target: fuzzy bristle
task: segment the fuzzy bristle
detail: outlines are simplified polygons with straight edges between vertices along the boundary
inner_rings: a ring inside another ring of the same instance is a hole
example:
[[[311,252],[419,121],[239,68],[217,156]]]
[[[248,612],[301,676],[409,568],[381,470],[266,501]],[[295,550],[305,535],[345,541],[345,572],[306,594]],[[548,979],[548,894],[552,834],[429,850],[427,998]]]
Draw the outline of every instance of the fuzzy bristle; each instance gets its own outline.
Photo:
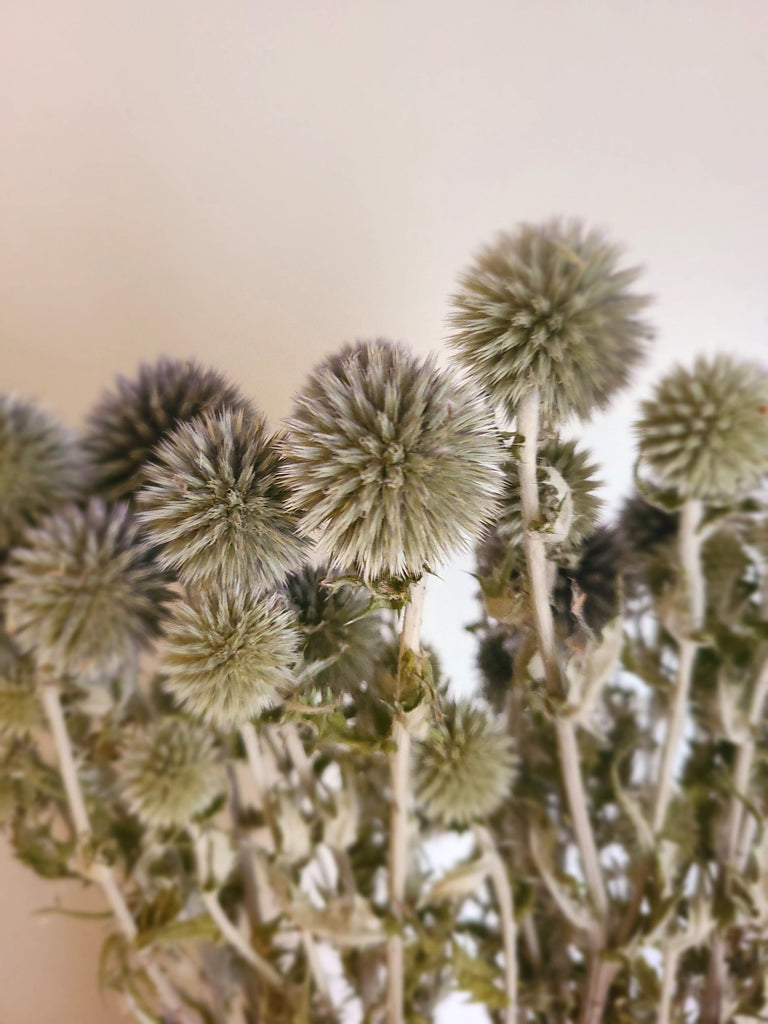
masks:
[[[426,565],[435,568],[469,544],[492,514],[499,485],[498,467],[500,452],[492,418],[477,397],[436,367],[432,358],[421,363],[403,347],[380,340],[348,348],[319,366],[298,398],[296,410],[288,423],[286,476],[306,534],[318,534],[338,566],[355,569],[369,581],[384,576],[420,575]]]
[[[427,739],[417,747],[415,770],[415,792],[419,803],[428,817],[445,825],[466,826],[493,813],[509,794],[514,772],[514,761],[510,741],[503,724],[482,707],[466,702],[448,704],[442,711],[443,719],[433,727]]]
[[[713,503],[737,501],[751,492],[768,471],[768,372],[759,366],[720,355],[712,359],[698,358],[691,369],[676,367],[657,385],[653,397],[642,404],[642,415],[636,426],[641,458],[659,487],[675,489],[681,496]]]
[[[216,371],[202,367],[191,361],[162,358],[157,363],[140,365],[136,379],[118,378],[113,392],[106,393],[90,415],[84,443],[92,465],[94,491],[110,502],[131,497],[144,483],[144,467],[150,462],[157,447],[177,427],[203,413],[232,409],[250,410],[250,404],[231,383]]]
[[[164,604],[169,598],[165,576],[154,562],[125,503],[110,508],[98,499],[91,499],[86,508],[67,506],[26,532],[23,545],[14,549],[7,570],[9,582],[6,590],[8,629],[21,653],[31,653],[38,667],[58,678],[71,677],[78,683],[116,675],[157,634]]]
[[[269,436],[263,419],[240,409],[206,414],[180,426],[156,451],[154,461],[144,469],[147,485],[137,495],[138,518],[157,547],[160,564],[177,571],[184,583],[201,586],[212,584],[226,587],[273,588],[301,563],[305,547],[297,532],[297,516],[286,508],[288,491],[280,476],[281,458],[274,438]]]
[[[174,606],[161,646],[160,668],[165,675],[165,688],[186,711],[214,726],[232,729],[244,724],[278,702],[294,686],[291,673],[299,643],[293,617],[277,597],[237,588],[233,591],[215,590],[199,596],[193,603],[179,602]]]
[[[606,241],[599,231],[587,231],[580,222],[554,219],[539,225],[521,224],[515,233],[499,235],[495,243],[483,249],[461,279],[453,301],[452,344],[457,357],[493,400],[512,416],[525,392],[537,387],[544,419],[555,425],[573,414],[586,418],[606,406],[616,392],[629,383],[632,372],[644,356],[652,331],[642,317],[649,299],[632,291],[640,269],[619,269],[620,249]]]

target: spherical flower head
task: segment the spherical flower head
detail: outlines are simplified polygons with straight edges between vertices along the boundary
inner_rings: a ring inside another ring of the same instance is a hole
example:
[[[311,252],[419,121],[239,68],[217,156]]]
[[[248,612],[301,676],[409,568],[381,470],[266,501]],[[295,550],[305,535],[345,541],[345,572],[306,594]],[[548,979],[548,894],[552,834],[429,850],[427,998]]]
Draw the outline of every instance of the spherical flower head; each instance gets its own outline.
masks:
[[[145,542],[139,538],[138,526],[124,502],[108,508],[100,499],[92,499],[85,508],[67,506],[26,533],[24,546],[14,549],[8,565],[9,582],[6,590],[8,629],[22,653],[31,653],[37,665],[55,678],[71,677],[77,683],[113,677],[157,634],[164,604],[170,598],[163,573],[152,561]]]
[[[556,424],[574,414],[584,419],[607,405],[615,393],[628,384],[632,371],[643,357],[652,331],[640,316],[650,300],[632,290],[640,268],[619,269],[621,250],[606,241],[599,231],[587,231],[579,222],[554,219],[539,225],[521,224],[514,234],[501,234],[493,244],[483,249],[463,276],[453,300],[452,344],[457,356],[497,405],[513,416],[521,399],[531,388],[537,388],[545,421]]]
[[[159,547],[158,559],[163,566],[176,570],[186,584],[269,589],[282,581],[287,573],[301,564],[305,544],[297,532],[297,516],[286,508],[288,491],[279,474],[282,462],[275,439],[267,434],[264,420],[250,412],[241,409],[207,413],[182,425],[156,449],[154,461],[145,467],[147,486],[136,495],[139,518],[151,538]]]
[[[642,415],[636,426],[641,458],[659,487],[675,489],[681,496],[711,503],[734,502],[754,489],[768,470],[768,372],[759,366],[720,355],[712,359],[699,357],[691,370],[677,366],[658,384],[652,398],[642,403]]]
[[[0,399],[0,556],[20,540],[26,527],[58,506],[75,498],[83,483],[83,459],[75,442],[54,419],[34,404],[11,395],[2,395]]]
[[[17,658],[15,663],[4,668],[0,673],[0,735],[12,739],[24,739],[30,737],[42,724],[42,713],[35,686],[35,670],[29,658]]]
[[[619,612],[621,604],[621,584],[626,555],[619,532],[611,527],[601,526],[577,547],[572,565],[558,567],[553,596],[557,624],[561,632],[570,635],[579,624],[583,623],[595,634],[601,634],[603,629]]]
[[[207,809],[224,790],[224,778],[212,735],[202,727],[177,717],[165,717],[154,722],[145,730],[138,730],[129,735],[116,766],[119,793],[129,809],[147,826],[160,828],[188,826],[192,819]]]
[[[492,630],[482,637],[477,655],[477,665],[483,681],[483,693],[494,708],[503,709],[506,696],[512,684],[514,668],[515,640],[507,630]]]
[[[113,392],[105,394],[89,416],[84,443],[92,464],[94,490],[108,501],[129,498],[144,484],[143,471],[157,447],[175,428],[205,412],[215,412],[226,408],[247,410],[251,407],[235,386],[214,370],[203,368],[193,362],[163,358],[153,365],[142,365],[135,380],[119,377]]]
[[[160,667],[166,676],[165,689],[191,714],[214,726],[229,729],[239,727],[277,703],[294,686],[291,674],[299,642],[293,618],[277,596],[237,588],[231,591],[217,589],[199,596],[194,603],[179,602],[174,606],[161,648]]]
[[[576,545],[593,530],[601,507],[598,491],[601,485],[596,475],[598,471],[588,452],[573,442],[552,438],[545,441],[539,449],[537,470],[539,486],[540,520],[543,524],[554,526],[560,516],[565,496],[569,495],[572,511],[567,539]],[[504,464],[504,481],[500,514],[498,524],[500,533],[508,544],[523,544],[525,533],[523,523],[522,504],[518,461],[510,457]]]
[[[435,567],[466,546],[493,512],[498,485],[499,448],[491,416],[474,395],[437,368],[432,359],[420,362],[401,346],[380,340],[349,347],[317,368],[300,396],[289,426],[286,475],[305,532],[319,534],[338,565],[355,568],[368,581],[384,576],[420,575],[426,565]]]
[[[447,825],[466,826],[495,812],[509,794],[514,772],[514,764],[510,741],[501,720],[496,719],[485,709],[468,701],[445,706],[443,720],[434,726],[426,740],[418,746],[415,773],[415,790],[417,799],[429,819]]]
[[[372,676],[376,662],[384,648],[383,618],[380,612],[371,610],[371,594],[366,588],[348,583],[340,584],[325,565],[307,566],[287,578],[286,589],[289,604],[294,611],[302,638],[302,651],[305,662],[311,667],[313,663],[328,662],[327,666],[311,676],[313,684],[323,689],[327,687],[336,693],[355,689]]]

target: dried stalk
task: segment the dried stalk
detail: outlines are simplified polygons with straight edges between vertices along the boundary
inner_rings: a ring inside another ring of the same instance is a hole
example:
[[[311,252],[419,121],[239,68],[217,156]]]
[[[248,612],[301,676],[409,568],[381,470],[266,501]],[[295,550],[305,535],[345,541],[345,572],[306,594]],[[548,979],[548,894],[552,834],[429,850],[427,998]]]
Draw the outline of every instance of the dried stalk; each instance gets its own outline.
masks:
[[[390,911],[396,920],[401,921],[405,892],[407,861],[407,840],[409,783],[410,736],[400,716],[396,715],[393,723],[392,736],[394,749],[390,756],[391,796],[389,858],[389,895]],[[404,970],[402,933],[389,937],[387,944],[387,1024],[404,1024]],[[401,637],[398,673],[398,693],[400,688],[400,675],[407,651],[419,654],[419,641],[426,582],[423,578],[411,588],[410,601],[405,607]]]
[[[84,845],[92,836],[92,829],[78,775],[57,685],[45,684],[42,688],[41,700],[53,737],[68,803],[79,844]],[[84,873],[101,887],[123,935],[130,944],[134,943],[138,935],[138,929],[110,865],[94,862]],[[140,950],[135,953],[143,969],[155,988],[166,1013],[179,1024],[196,1020],[186,1008],[172,985],[158,966],[151,961],[148,951]]]

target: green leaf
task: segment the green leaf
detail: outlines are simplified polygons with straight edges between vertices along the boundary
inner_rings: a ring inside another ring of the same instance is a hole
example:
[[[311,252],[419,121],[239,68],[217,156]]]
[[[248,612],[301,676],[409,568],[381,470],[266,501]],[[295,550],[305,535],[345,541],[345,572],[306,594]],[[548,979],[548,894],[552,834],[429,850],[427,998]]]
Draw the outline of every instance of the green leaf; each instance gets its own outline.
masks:
[[[175,921],[165,925],[145,931],[137,938],[136,943],[137,948],[144,948],[151,945],[159,945],[172,946],[185,941],[200,939],[215,940],[219,934],[217,926],[206,913],[183,921]]]

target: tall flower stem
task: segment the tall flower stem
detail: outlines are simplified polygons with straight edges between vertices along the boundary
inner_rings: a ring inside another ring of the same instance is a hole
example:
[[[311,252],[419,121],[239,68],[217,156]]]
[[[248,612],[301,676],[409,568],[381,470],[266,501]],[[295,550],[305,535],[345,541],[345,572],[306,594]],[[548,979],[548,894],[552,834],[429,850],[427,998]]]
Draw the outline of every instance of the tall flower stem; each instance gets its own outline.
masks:
[[[92,829],[78,775],[71,743],[60,699],[58,687],[54,684],[45,684],[42,688],[41,700],[53,737],[68,803],[78,841],[82,845],[92,837]],[[87,875],[101,887],[124,937],[130,944],[134,943],[138,935],[138,929],[110,865],[95,862],[87,870]],[[175,990],[158,966],[152,962],[146,950],[137,951],[137,958],[146,974],[154,986],[165,1010],[177,1024],[185,1024],[195,1019],[185,1007]]]
[[[756,752],[755,731],[762,718],[768,693],[768,658],[761,665],[752,695],[748,718],[748,734],[738,748],[733,779],[734,793],[730,800],[725,839],[725,867],[741,874],[746,866],[747,856],[742,855],[743,848],[740,843],[745,821],[744,797],[747,795]],[[724,989],[726,982],[726,952],[722,939],[716,933],[713,937],[701,1024],[716,1024],[720,1017]]]
[[[539,653],[543,663],[548,693],[557,700],[564,697],[563,679],[554,643],[554,624],[550,600],[547,559],[544,538],[536,528],[540,513],[537,474],[540,404],[538,388],[530,388],[518,405],[517,420],[518,432],[524,436],[519,469],[523,522],[525,530],[525,549]],[[556,716],[555,725],[562,780],[586,882],[597,917],[597,923],[591,938],[593,966],[590,972],[591,984],[599,967],[599,955],[605,943],[606,922],[608,911],[608,899],[590,819],[574,725],[570,719]],[[594,1000],[586,1003],[582,1018],[583,1024],[595,1024],[602,1019],[603,1003]]]
[[[658,835],[664,824],[672,791],[672,782],[675,764],[683,737],[694,664],[699,644],[691,635],[701,630],[705,605],[705,587],[701,559],[702,536],[700,530],[703,507],[699,500],[688,498],[684,503],[681,511],[678,540],[680,562],[684,580],[688,620],[687,635],[680,639],[677,677],[672,707],[663,747],[661,764],[653,806],[652,827],[654,834]]]
[[[394,748],[390,756],[391,797],[389,852],[389,895],[390,911],[396,920],[401,921],[405,892],[407,860],[410,742],[410,735],[401,717],[398,713],[393,721],[392,736]],[[387,1024],[404,1024],[404,966],[402,933],[390,937],[387,943]],[[406,653],[410,651],[418,655],[426,580],[422,579],[411,587],[410,602],[405,607],[400,644],[397,691],[401,689],[401,675]]]
[[[518,982],[517,959],[517,932],[514,911],[513,895],[507,872],[492,836],[488,830],[480,826],[475,826],[475,833],[479,846],[490,858],[490,880],[494,891],[499,916],[504,958],[504,976],[505,990],[508,1001],[504,1013],[504,1024],[518,1024],[518,1007],[517,994]]]
[[[543,536],[534,528],[539,516],[539,501],[536,468],[539,431],[539,397],[537,388],[531,388],[520,402],[517,419],[518,430],[524,437],[519,471],[527,566],[530,580],[539,651],[544,667],[548,690],[554,698],[564,697],[562,675],[554,644],[554,624],[550,600],[546,554]],[[608,906],[607,896],[587,807],[587,800],[582,777],[578,748],[573,724],[568,718],[556,717],[556,731],[563,782],[586,881],[594,905],[602,921],[606,917]]]

